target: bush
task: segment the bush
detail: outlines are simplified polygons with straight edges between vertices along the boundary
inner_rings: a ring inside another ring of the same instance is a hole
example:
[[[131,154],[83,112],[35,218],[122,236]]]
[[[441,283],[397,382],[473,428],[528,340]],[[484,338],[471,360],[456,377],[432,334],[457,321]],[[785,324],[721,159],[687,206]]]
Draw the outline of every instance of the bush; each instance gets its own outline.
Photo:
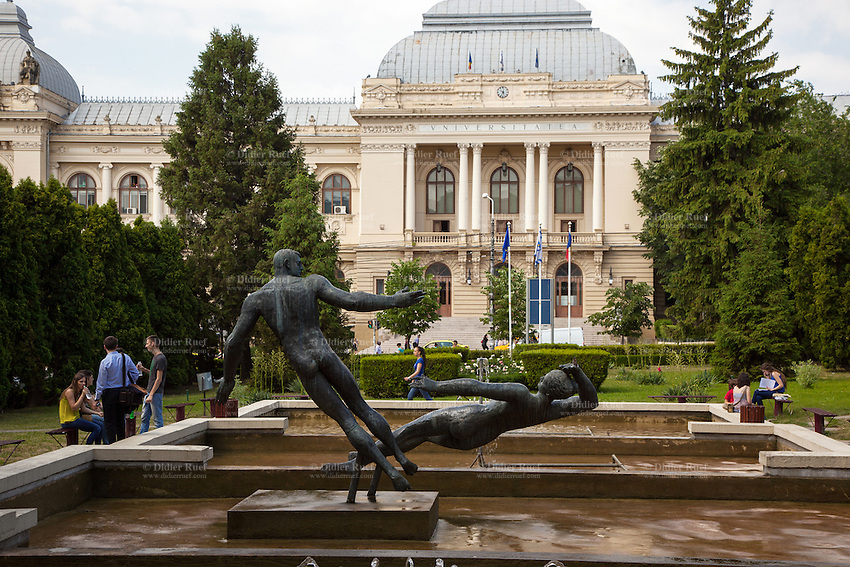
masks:
[[[546,348],[542,349],[537,345],[538,349],[519,353],[518,357],[523,364],[526,378],[525,384],[529,389],[536,390],[540,378],[553,369],[563,364],[570,363],[574,361],[579,365],[598,391],[607,376],[610,358],[609,354],[603,350],[573,347],[572,349],[557,348],[551,349],[545,344]]]
[[[814,387],[815,383],[823,378],[825,373],[824,368],[810,360],[795,363],[791,366],[795,375],[795,379],[798,384],[805,389],[809,389]]]
[[[416,357],[412,355],[400,354],[362,356],[360,362],[360,386],[367,397],[378,398],[402,397],[408,392],[409,384],[402,379],[410,375],[413,370]],[[434,352],[430,350],[426,355],[426,375],[435,380],[446,380],[456,378],[460,370],[461,358],[460,354]]]
[[[702,371],[691,378],[687,379],[680,383],[672,386],[662,393],[664,395],[704,395],[711,385],[714,380],[713,375],[707,371]]]
[[[666,383],[663,374],[660,369],[648,369],[637,372],[637,381],[638,385],[660,385]]]

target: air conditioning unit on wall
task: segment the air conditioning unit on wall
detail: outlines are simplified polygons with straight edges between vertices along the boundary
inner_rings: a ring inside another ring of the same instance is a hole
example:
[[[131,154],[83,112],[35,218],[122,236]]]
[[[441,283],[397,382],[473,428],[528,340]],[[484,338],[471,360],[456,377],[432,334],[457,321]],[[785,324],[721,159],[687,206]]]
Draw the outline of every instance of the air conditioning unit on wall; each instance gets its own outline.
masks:
[[[126,208],[126,213],[124,213],[130,215],[134,215],[138,214],[137,209],[135,208]]]
[[[347,214],[347,207],[345,206],[334,206],[333,210],[334,214]]]

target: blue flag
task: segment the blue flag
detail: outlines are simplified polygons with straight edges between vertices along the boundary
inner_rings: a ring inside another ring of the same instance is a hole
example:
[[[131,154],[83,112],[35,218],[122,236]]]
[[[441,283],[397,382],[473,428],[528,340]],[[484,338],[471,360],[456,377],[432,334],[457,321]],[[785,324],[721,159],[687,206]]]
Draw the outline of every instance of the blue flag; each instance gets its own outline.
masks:
[[[565,255],[566,260],[569,261],[570,259],[571,247],[572,241],[572,237],[571,233],[568,233],[567,249]]]
[[[542,263],[542,228],[539,228],[539,232],[537,241],[535,249],[534,260],[534,265]]]
[[[508,252],[510,245],[510,227],[509,223],[506,227],[506,231],[504,243],[502,249],[503,253],[502,258],[502,263],[506,260]]]
[[[536,49],[535,56],[535,68],[539,70],[539,51],[540,50]]]

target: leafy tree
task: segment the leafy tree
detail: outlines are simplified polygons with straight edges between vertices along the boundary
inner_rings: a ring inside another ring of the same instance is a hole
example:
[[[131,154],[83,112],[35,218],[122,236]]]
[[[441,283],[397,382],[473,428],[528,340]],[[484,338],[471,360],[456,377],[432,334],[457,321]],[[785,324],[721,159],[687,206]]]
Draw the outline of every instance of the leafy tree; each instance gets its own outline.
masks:
[[[404,336],[408,343],[412,336],[421,334],[429,329],[434,322],[440,319],[438,311],[440,307],[438,286],[432,275],[424,276],[424,270],[419,261],[414,259],[410,261],[401,261],[397,263],[392,263],[390,272],[385,283],[385,291],[389,296],[405,288],[409,290],[423,290],[425,294],[421,301],[407,308],[390,309],[380,312],[377,317],[380,325],[397,335]]]
[[[94,298],[89,279],[89,263],[83,241],[82,232],[86,225],[85,210],[72,200],[69,190],[52,177],[46,185],[27,179],[20,182],[17,188],[18,197],[27,213],[20,224],[31,244],[37,251],[33,258],[37,273],[35,280],[39,289],[40,303],[44,313],[43,338],[50,356],[46,361],[47,375],[43,384],[28,389],[30,403],[40,403],[44,400],[55,398],[69,383],[77,370],[94,367],[100,342],[95,336],[90,323],[94,317]]]
[[[649,315],[652,305],[653,290],[646,282],[632,283],[625,283],[624,288],[616,287],[609,288],[606,294],[606,305],[602,310],[592,314],[587,317],[588,322],[595,325],[600,325],[609,330],[611,334],[621,337],[624,343],[627,337],[639,337],[643,328],[653,326]]]
[[[490,296],[492,292],[493,308],[492,312],[480,318],[481,322],[487,325],[492,329],[491,336],[496,339],[508,340],[509,334],[508,271],[504,265],[496,269],[496,274],[487,273],[488,283],[482,287],[481,293]],[[526,317],[526,288],[527,282],[524,272],[511,267],[510,271],[511,277],[511,321],[512,337],[517,338],[523,336],[525,331]]]
[[[138,217],[128,232],[128,243],[134,264],[139,273],[151,325],[146,334],[156,334],[163,342],[161,349],[168,359],[167,384],[186,384],[194,376],[193,352],[200,352],[210,348],[200,335],[199,319],[200,307],[192,289],[186,261],[182,255],[184,244],[178,228],[167,219],[159,227]]]
[[[796,360],[799,353],[799,346],[794,335],[793,307],[789,297],[788,285],[772,238],[763,227],[756,225],[747,235],[743,251],[735,262],[731,280],[723,290],[721,303],[718,308],[719,322],[715,337],[716,345],[713,355],[713,364],[720,370],[722,375],[743,370],[756,374],[760,364],[766,361],[779,365],[786,365]]]
[[[303,172],[287,182],[287,192],[290,196],[277,204],[277,226],[271,233],[271,239],[267,251],[267,259],[259,265],[268,277],[272,276],[271,259],[276,250],[287,248],[299,251],[304,267],[304,275],[319,274],[341,289],[349,290],[348,281],[337,279],[337,267],[339,263],[339,240],[336,232],[329,232],[318,206],[319,187],[314,178]],[[339,308],[320,301],[320,326],[332,349],[339,355],[343,355],[350,347],[353,337],[346,314]]]
[[[50,355],[44,339],[45,316],[41,306],[38,284],[38,264],[36,260],[37,251],[24,225],[27,213],[13,188],[11,176],[5,168],[0,167],[0,270],[0,407],[23,404],[25,400],[24,395],[34,396],[33,403],[38,402],[43,391],[44,367]]]
[[[846,197],[839,196],[823,207],[806,207],[801,210],[800,218],[792,233],[788,272],[795,305],[796,320],[802,332],[802,342],[805,349],[828,367],[850,364],[850,272],[850,205]]]
[[[190,91],[177,118],[178,129],[163,143],[172,161],[162,169],[159,179],[165,199],[174,208],[189,249],[189,271],[194,278],[195,293],[208,311],[202,318],[218,330],[230,330],[239,314],[243,296],[228,289],[240,278],[250,278],[267,254],[270,232],[277,225],[275,204],[287,196],[287,180],[305,168],[300,152],[293,144],[294,134],[285,124],[283,108],[276,80],[256,59],[257,41],[235,26],[227,35],[215,30],[190,79]]]
[[[776,53],[759,58],[773,33],[769,30],[771,15],[749,30],[752,0],[712,0],[713,10],[698,8],[696,17],[690,17],[691,36],[699,51],[673,49],[682,62],[662,61],[672,72],[663,78],[676,86],[671,101],[662,108],[663,117],[675,120],[681,137],[665,149],[658,163],[639,167],[640,181],[635,197],[646,220],[639,236],[663,277],[661,283],[673,298],[672,313],[686,336],[710,336],[718,320],[717,305],[742,246],[742,235],[748,225],[761,221],[774,235],[786,228],[803,195],[788,172],[787,139],[780,128],[793,109],[795,98],[782,84],[795,70],[775,71]]]
[[[95,298],[95,318],[90,322],[100,345],[105,336],[113,335],[119,340],[119,344],[134,360],[138,360],[144,350],[144,338],[150,334],[151,327],[144,290],[140,275],[133,261],[133,255],[128,242],[129,228],[123,224],[114,199],[102,206],[94,205],[87,209],[87,227],[83,234],[83,238],[90,263],[90,279]],[[102,358],[103,353],[102,346],[98,358]]]

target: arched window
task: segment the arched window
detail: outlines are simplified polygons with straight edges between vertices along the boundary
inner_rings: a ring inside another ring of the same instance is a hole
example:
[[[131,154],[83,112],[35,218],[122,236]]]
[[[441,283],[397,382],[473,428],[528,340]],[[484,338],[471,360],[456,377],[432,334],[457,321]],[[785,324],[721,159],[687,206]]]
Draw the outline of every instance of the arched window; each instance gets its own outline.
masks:
[[[503,166],[495,170],[491,176],[490,181],[490,194],[494,201],[494,214],[514,214],[518,213],[519,195],[519,180],[516,171],[509,167],[503,164]]]
[[[575,317],[581,317],[583,313],[583,278],[581,270],[574,262],[570,270],[567,264],[563,264],[557,269],[555,277],[556,295],[556,317],[567,317],[571,315]]]
[[[328,214],[351,214],[351,185],[348,179],[344,175],[338,174],[333,174],[324,179],[323,185],[323,213]]]
[[[120,210],[121,214],[148,214],[148,193],[146,181],[142,176],[134,174],[130,174],[123,177],[119,186],[120,194]]]
[[[74,201],[86,208],[96,203],[96,187],[94,179],[86,173],[79,173],[72,176],[67,183]]]
[[[451,171],[439,165],[430,171],[427,177],[427,201],[426,212],[429,214],[454,214],[455,210],[455,178]]]
[[[583,189],[584,182],[582,173],[570,164],[558,171],[555,177],[554,182],[555,214],[575,214],[584,212]]]
[[[439,289],[439,297],[440,307],[438,311],[440,316],[448,317],[451,316],[451,270],[444,264],[439,262],[430,265],[425,271],[425,275],[434,277]]]

